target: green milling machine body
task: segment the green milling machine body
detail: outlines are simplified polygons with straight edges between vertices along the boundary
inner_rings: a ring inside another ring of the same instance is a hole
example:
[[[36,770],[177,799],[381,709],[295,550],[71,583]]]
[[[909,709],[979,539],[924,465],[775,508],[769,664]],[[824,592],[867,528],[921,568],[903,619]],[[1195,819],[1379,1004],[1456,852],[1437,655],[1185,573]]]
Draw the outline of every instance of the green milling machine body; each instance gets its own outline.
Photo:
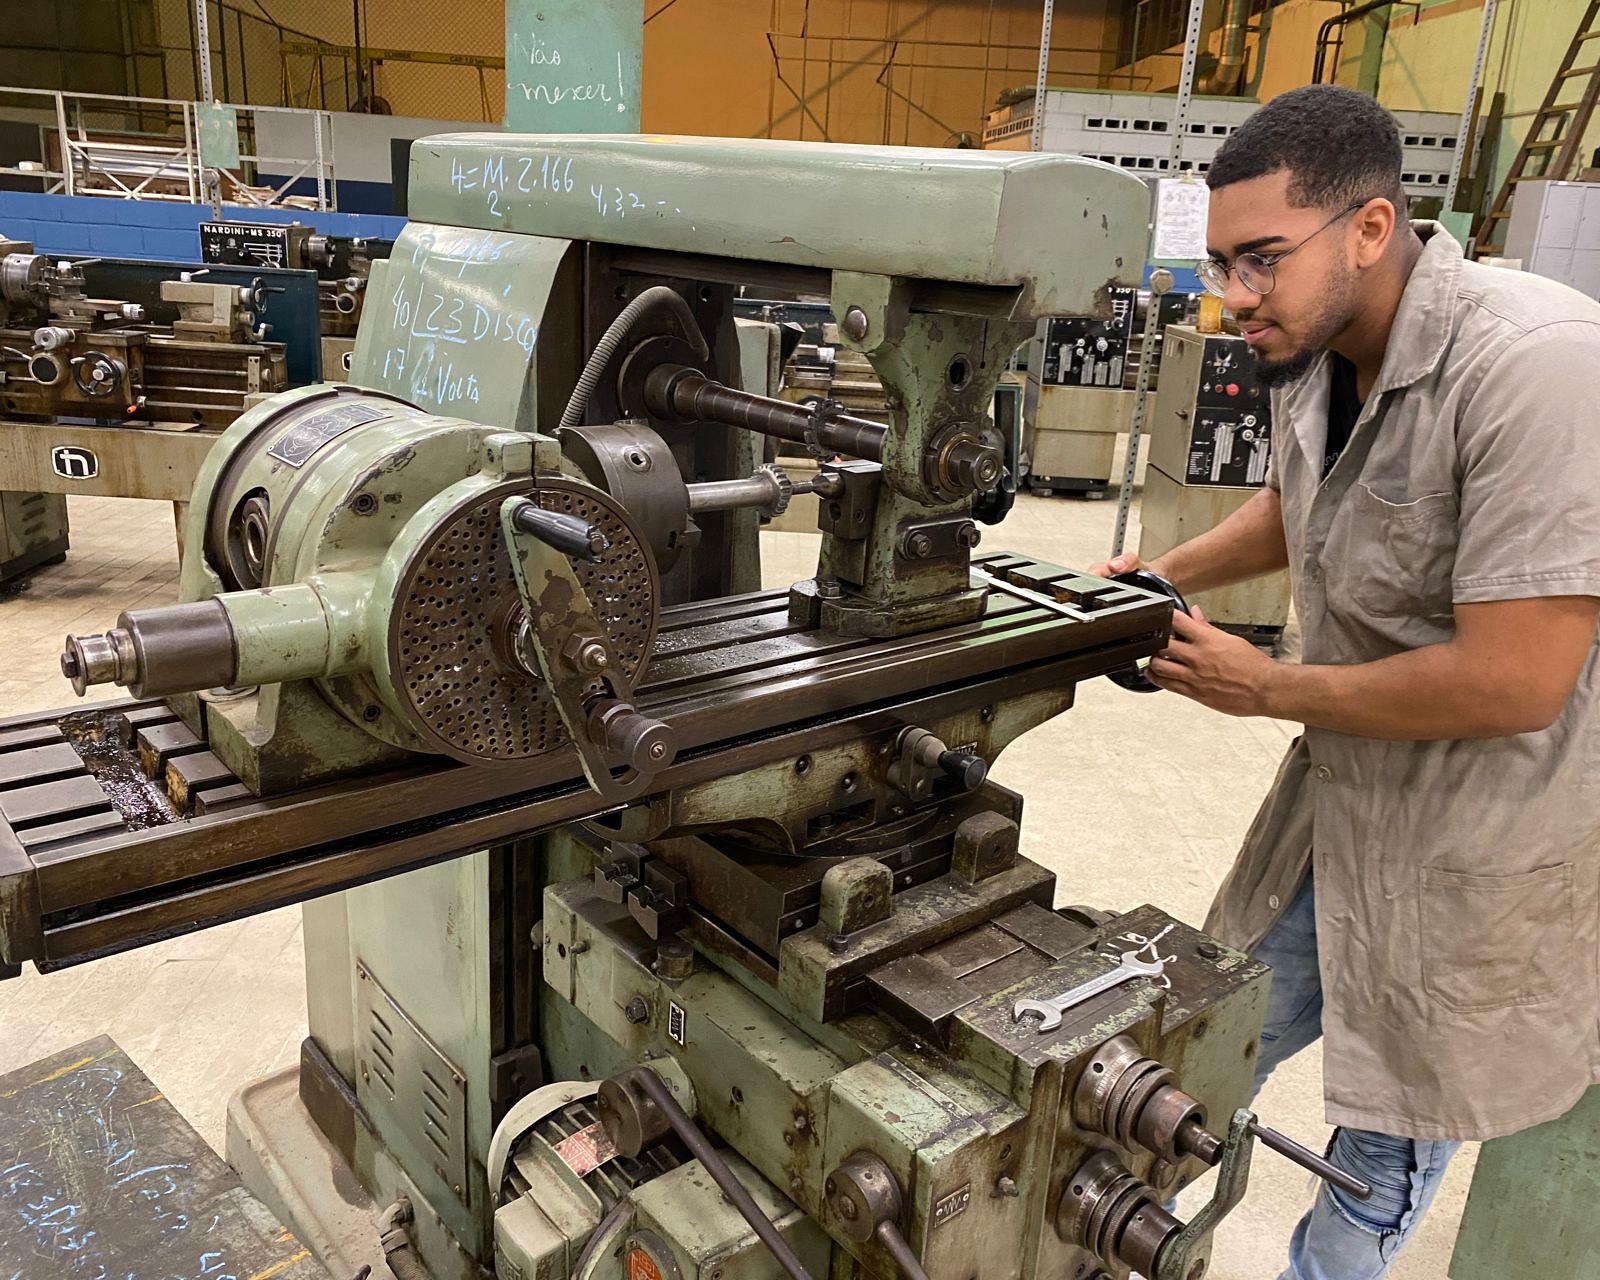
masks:
[[[1005,362],[1045,314],[1091,314],[1142,268],[1148,206],[1145,186],[1111,167],[1071,157],[647,137],[429,137],[412,146],[409,225],[372,274],[348,384],[289,391],[247,410],[212,451],[189,510],[180,606],[126,614],[106,636],[72,638],[64,665],[80,685],[111,681],[167,703],[263,803],[359,793],[368,780],[415,779],[418,810],[387,814],[384,839],[399,848],[433,811],[438,782],[459,788],[461,831],[533,796],[532,818],[510,838],[387,878],[368,869],[272,892],[248,909],[304,898],[309,1021],[297,1112],[378,1204],[407,1203],[385,1240],[442,1280],[480,1276],[664,1280],[1083,1278],[1202,1280],[1214,1227],[1244,1192],[1251,1149],[1247,1103],[1267,971],[1149,906],[1123,915],[1055,907],[1056,877],[1017,853],[1023,799],[985,779],[1008,742],[1071,706],[1077,681],[1121,670],[1166,643],[1170,599],[976,546],[1006,509],[1005,447],[988,413]],[[734,322],[732,301],[742,286],[831,302],[844,343],[871,361],[888,394],[889,426],[774,399],[781,338],[772,327]],[[822,544],[815,576],[763,593],[756,530],[794,491],[762,442],[775,436],[817,456]],[[1161,1203],[1213,1165],[1221,1171],[1211,1202],[1186,1225]],[[1047,1000],[1131,962],[1131,980],[1051,1016]],[[269,1182],[281,1175],[230,1120],[230,1154]],[[310,1243],[323,1237],[287,1190],[259,1186]]]

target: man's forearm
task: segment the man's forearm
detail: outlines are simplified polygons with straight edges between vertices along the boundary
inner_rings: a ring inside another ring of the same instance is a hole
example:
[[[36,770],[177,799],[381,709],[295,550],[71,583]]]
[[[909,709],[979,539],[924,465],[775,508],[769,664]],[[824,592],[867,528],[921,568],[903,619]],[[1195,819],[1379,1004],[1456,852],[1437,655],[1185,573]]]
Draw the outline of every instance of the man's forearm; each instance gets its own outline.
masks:
[[[1209,531],[1182,544],[1151,562],[1152,570],[1166,578],[1187,595],[1217,588],[1284,569],[1288,565],[1279,493],[1266,486],[1254,494],[1240,509]]]
[[[1497,737],[1533,731],[1546,727],[1521,709],[1526,701],[1512,696],[1455,644],[1443,643],[1411,650],[1371,662],[1345,666],[1274,664],[1269,687],[1263,690],[1265,715],[1364,738],[1397,741],[1423,741]]]

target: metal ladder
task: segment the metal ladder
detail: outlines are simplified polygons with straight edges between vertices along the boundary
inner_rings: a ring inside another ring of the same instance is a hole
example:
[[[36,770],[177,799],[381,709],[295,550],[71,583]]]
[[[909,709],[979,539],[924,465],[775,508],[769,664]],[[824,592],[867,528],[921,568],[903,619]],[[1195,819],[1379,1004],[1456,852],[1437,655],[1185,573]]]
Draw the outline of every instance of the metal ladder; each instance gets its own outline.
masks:
[[[1600,92],[1600,45],[1586,52],[1588,43],[1600,39],[1600,0],[1590,0],[1558,71],[1514,159],[1476,238],[1474,258],[1502,255],[1511,207],[1517,184],[1532,180],[1560,180],[1571,173]],[[1580,87],[1576,97],[1561,101],[1562,95],[1574,92],[1574,81]],[[1584,65],[1573,65],[1584,59]]]

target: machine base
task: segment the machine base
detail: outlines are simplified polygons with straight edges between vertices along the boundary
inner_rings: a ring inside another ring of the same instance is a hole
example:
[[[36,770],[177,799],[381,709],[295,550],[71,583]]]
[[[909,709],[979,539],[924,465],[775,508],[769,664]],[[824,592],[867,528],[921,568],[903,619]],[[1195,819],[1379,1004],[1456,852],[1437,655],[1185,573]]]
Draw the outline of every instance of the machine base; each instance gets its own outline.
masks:
[[[40,567],[64,561],[69,548],[68,516],[65,498],[57,494],[44,492],[8,492],[0,493],[0,585],[19,578]]]
[[[350,1277],[369,1264],[375,1276],[387,1273],[376,1225],[381,1208],[373,1203],[340,1154],[315,1124],[299,1097],[299,1067],[293,1066],[240,1088],[228,1101],[225,1156],[251,1193],[264,1202],[333,1277]]]
[[[1109,479],[1073,476],[1054,476],[1031,474],[1025,480],[1028,491],[1037,496],[1048,497],[1060,494],[1092,500],[1107,498],[1109,491]]]

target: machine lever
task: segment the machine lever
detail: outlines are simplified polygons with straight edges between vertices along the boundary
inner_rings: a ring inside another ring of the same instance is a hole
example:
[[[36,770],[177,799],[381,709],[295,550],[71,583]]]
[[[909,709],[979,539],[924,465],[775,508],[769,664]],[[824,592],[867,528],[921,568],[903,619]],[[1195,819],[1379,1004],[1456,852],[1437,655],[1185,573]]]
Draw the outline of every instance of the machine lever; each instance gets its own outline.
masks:
[[[976,790],[986,780],[988,764],[984,758],[972,752],[960,750],[946,750],[937,757],[937,765],[966,791]]]
[[[1279,1132],[1261,1125],[1252,1118],[1248,1131],[1265,1146],[1296,1163],[1315,1175],[1360,1200],[1365,1201],[1371,1197],[1373,1190],[1371,1184],[1355,1177]]]
[[[849,1156],[826,1178],[824,1190],[843,1235],[859,1244],[873,1239],[886,1251],[905,1280],[928,1280],[927,1273],[897,1226],[903,1207],[902,1192],[890,1169],[881,1158],[864,1149]]]
[[[708,1138],[684,1111],[662,1078],[648,1066],[638,1066],[613,1079],[623,1089],[640,1093],[706,1170],[726,1198],[740,1214],[792,1280],[812,1280],[801,1259],[763,1212]],[[608,1135],[623,1151],[628,1149],[612,1129],[613,1121],[607,1124]],[[602,1108],[602,1121],[608,1121],[612,1113]]]
[[[512,521],[516,529],[532,536],[566,555],[588,561],[594,561],[609,548],[609,539],[598,527],[570,514],[545,510],[532,500],[523,500],[512,512]]]

